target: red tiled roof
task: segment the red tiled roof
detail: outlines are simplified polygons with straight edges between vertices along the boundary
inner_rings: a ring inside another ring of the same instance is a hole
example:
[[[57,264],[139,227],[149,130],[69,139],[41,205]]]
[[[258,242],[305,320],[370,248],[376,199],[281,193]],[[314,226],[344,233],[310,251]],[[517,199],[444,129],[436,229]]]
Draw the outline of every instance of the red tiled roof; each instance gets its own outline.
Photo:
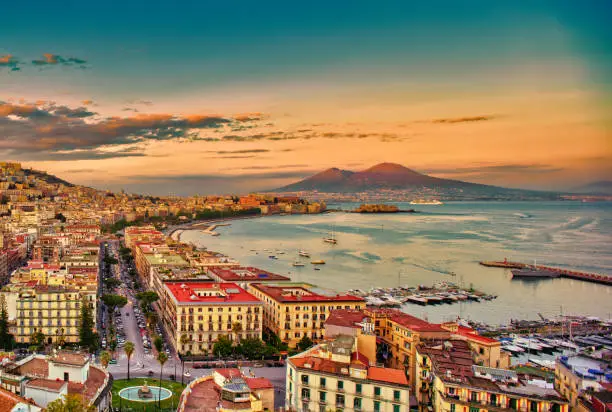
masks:
[[[256,284],[252,286],[261,291],[277,301],[286,303],[295,302],[364,302],[363,298],[350,295],[339,295],[329,296],[316,293],[300,285],[290,285],[276,286],[260,284]]]
[[[57,392],[59,392],[62,387],[67,383],[61,380],[52,380],[48,379],[38,378],[39,379],[34,379],[27,382],[26,386],[51,390]]]
[[[84,366],[89,360],[89,358],[83,354],[75,353],[60,352],[51,358],[53,362],[72,365],[80,366]]]
[[[353,352],[351,356],[351,364],[358,363],[368,367],[369,364],[369,360],[366,356],[359,352]]]
[[[254,378],[247,378],[245,379],[247,384],[251,390],[262,389],[268,389],[273,388],[271,381],[265,378],[260,377],[256,377]]]
[[[224,281],[228,282],[249,281],[286,281],[291,279],[288,277],[263,270],[253,267],[239,267],[231,268],[213,267],[208,270]]]
[[[345,327],[350,327],[358,329],[362,327],[357,324],[362,322],[364,318],[369,317],[361,310],[350,310],[340,309],[338,310],[333,310],[326,321],[324,325],[331,325]]]
[[[238,377],[242,376],[242,375],[241,371],[237,368],[219,368],[221,369],[216,369],[213,371],[221,375],[226,378]]]
[[[252,295],[233,283],[188,282],[184,284],[178,283],[164,283],[165,286],[178,302],[183,303],[238,303],[258,303],[260,301]],[[211,292],[214,290],[222,291],[224,296],[198,296],[197,291],[207,292]]]
[[[26,400],[4,389],[0,388],[0,411],[10,411],[19,403],[28,403]]]
[[[494,339],[479,335],[476,331],[468,327],[458,326],[458,330],[457,330],[456,334],[481,343],[486,344],[500,344],[500,342]]]
[[[396,384],[401,385],[408,385],[408,381],[404,371],[403,370],[386,368],[370,367],[368,369],[368,379]]]

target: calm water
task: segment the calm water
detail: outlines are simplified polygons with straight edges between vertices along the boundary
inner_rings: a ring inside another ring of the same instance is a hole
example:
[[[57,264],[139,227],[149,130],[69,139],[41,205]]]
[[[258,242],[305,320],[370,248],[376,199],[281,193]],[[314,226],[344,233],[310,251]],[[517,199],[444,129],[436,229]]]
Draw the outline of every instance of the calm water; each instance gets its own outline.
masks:
[[[512,280],[509,270],[482,267],[477,262],[481,260],[514,260],[570,267],[612,275],[612,203],[546,202],[459,202],[436,206],[418,206],[419,214],[368,215],[341,213],[271,217],[231,222],[231,226],[220,227],[221,236],[215,237],[196,231],[184,232],[181,239],[230,255],[242,263],[283,274],[290,273],[293,279],[313,283],[325,288],[341,291],[350,289],[404,285],[413,286],[447,280],[474,287],[487,293],[498,295],[497,299],[490,302],[432,306],[405,305],[402,310],[437,322],[458,316],[491,323],[505,323],[512,319],[538,319],[538,315],[581,314],[608,318],[612,312],[612,287],[566,279],[531,281]],[[309,250],[312,259],[323,259],[328,263],[316,272],[310,264],[302,268],[291,267],[299,249]],[[338,240],[338,245],[325,244],[321,239],[333,229]],[[277,254],[279,260],[271,260],[263,249],[282,250],[287,254]],[[343,204],[337,205],[349,210],[356,205]],[[403,208],[410,208],[405,204],[397,204]]]

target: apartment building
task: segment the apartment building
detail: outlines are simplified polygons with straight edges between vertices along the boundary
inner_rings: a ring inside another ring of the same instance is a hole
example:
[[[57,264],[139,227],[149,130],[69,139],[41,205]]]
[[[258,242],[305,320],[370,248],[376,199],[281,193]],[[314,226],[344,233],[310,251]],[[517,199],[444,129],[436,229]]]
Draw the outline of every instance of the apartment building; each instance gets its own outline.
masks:
[[[355,336],[337,335],[333,341],[322,343],[288,359],[287,364],[286,389],[286,406],[292,410],[303,412],[323,412],[331,410],[386,412],[404,412],[416,408],[415,400],[411,401],[408,381],[403,370],[375,366],[375,360],[362,353],[361,347]],[[372,342],[365,349],[375,346],[375,336],[370,334]]]
[[[157,230],[152,226],[133,226],[125,228],[124,240],[126,247],[131,248],[131,250],[136,242],[162,244],[165,239],[165,235]]]
[[[365,302],[362,298],[350,295],[325,295],[314,290],[312,285],[301,283],[291,283],[270,285],[259,283],[250,283],[247,289],[264,304],[264,314],[263,319],[264,327],[276,334],[280,339],[291,347],[295,347],[303,337],[309,337],[314,343],[322,340],[325,320],[334,309],[365,309]]]
[[[151,287],[151,269],[159,266],[183,268],[188,267],[189,263],[183,259],[180,255],[176,253],[166,245],[160,245],[136,242],[134,245],[134,263],[137,271],[142,281],[146,286]]]
[[[425,411],[475,412],[495,412],[509,410],[528,412],[569,412],[569,403],[544,381],[533,382],[520,379],[517,373],[511,370],[485,367],[474,364],[471,350],[467,341],[459,340],[446,340],[427,345],[423,344],[417,346],[416,367],[416,384],[420,410]]]
[[[282,275],[277,274],[254,267],[246,267],[234,266],[232,267],[211,267],[208,269],[208,273],[216,282],[230,282],[239,284],[242,288],[247,288],[250,283],[287,282],[290,281],[290,278]]]
[[[84,302],[92,307],[92,313],[96,313],[97,296],[95,290],[79,291],[65,286],[29,284],[13,284],[5,286],[0,293],[4,296],[7,305],[9,320],[14,320],[15,326],[13,332],[17,343],[29,343],[31,336],[34,332],[42,332],[45,336],[48,343],[75,343],[79,341],[78,327],[80,319],[81,306]]]
[[[168,282],[163,285],[163,293],[160,316],[173,344],[181,354],[205,355],[211,353],[214,343],[220,335],[224,335],[235,341],[245,338],[262,338],[262,321],[263,303],[251,294],[233,283],[188,282]]]
[[[571,356],[562,356],[557,359],[555,369],[555,389],[562,395],[568,399],[572,408],[577,408],[582,398],[588,398],[588,395],[601,391],[612,390],[612,362],[610,359],[598,358],[583,354]]]

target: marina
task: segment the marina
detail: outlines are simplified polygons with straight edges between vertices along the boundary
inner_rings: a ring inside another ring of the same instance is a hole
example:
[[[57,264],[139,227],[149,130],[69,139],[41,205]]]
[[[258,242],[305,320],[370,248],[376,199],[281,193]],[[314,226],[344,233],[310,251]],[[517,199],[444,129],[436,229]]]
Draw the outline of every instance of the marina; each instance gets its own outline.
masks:
[[[382,307],[399,307],[403,304],[408,303],[424,306],[429,305],[451,304],[468,301],[476,302],[493,300],[497,297],[471,288],[466,290],[451,282],[439,282],[430,287],[420,285],[417,287],[404,286],[387,288],[373,288],[367,291],[356,289],[349,290],[348,293],[365,298],[368,305]]]

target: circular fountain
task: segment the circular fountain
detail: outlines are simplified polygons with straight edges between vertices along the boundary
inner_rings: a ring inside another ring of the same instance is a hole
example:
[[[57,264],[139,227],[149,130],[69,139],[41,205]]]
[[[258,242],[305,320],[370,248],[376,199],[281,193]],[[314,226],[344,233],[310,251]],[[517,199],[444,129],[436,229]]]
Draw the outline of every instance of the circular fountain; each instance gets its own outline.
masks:
[[[124,388],[117,394],[122,398],[129,401],[144,402],[154,402],[167,399],[172,396],[172,392],[165,388],[155,386],[150,388],[145,381],[142,386],[135,386]]]

